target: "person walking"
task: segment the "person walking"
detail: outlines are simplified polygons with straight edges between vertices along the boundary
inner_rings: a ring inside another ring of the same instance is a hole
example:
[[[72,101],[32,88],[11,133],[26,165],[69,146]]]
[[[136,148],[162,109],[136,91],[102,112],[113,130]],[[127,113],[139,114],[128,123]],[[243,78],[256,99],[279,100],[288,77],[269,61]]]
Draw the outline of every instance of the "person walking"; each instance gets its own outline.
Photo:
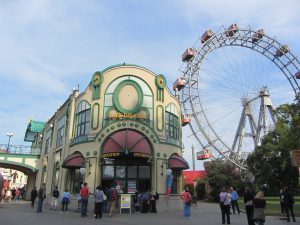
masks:
[[[181,200],[182,198],[184,206],[183,210],[183,214],[184,218],[191,218],[190,205],[191,207],[192,197],[189,191],[189,187],[187,185],[181,195]]]
[[[110,189],[109,190],[109,194],[108,198],[110,207],[109,216],[111,217],[116,204],[117,198],[118,198],[117,195],[118,194],[114,184],[112,184]]]
[[[31,191],[31,206],[33,209],[35,200],[36,199],[38,194],[35,186]]]
[[[254,197],[252,193],[250,188],[248,187],[245,188],[244,200],[245,206],[247,217],[248,225],[255,225],[254,222],[253,218],[254,208],[253,203]]]
[[[52,209],[56,210],[57,208],[57,201],[59,197],[60,193],[58,189],[58,186],[55,186],[55,188],[52,193],[52,196],[50,209]]]
[[[220,201],[220,205],[222,216],[222,224],[225,224],[225,215],[226,217],[227,224],[231,224],[230,221],[230,205],[231,199],[230,194],[226,192],[225,188],[222,188],[222,189],[219,195]]]
[[[37,196],[38,194],[37,198],[38,196],[38,202],[37,213],[42,213],[42,210],[43,202],[46,197],[46,192],[45,183],[43,183],[43,184],[39,190]]]
[[[62,195],[61,201],[62,207],[60,214],[61,212],[61,215],[64,211],[65,208],[65,212],[68,213],[68,206],[70,202],[72,194],[71,196],[71,194],[68,190],[67,188],[66,188]]]
[[[295,215],[294,216],[293,206],[295,202],[294,203],[294,198],[290,191],[289,191],[288,187],[285,187],[283,192],[284,202],[285,210],[287,218],[287,222],[290,222],[290,212],[293,219],[293,222],[296,222]]]
[[[239,203],[238,205],[239,196],[237,192],[235,191],[233,187],[230,187],[231,200],[231,204],[233,212],[234,215],[235,213],[235,207],[237,210],[238,214],[240,214]]]
[[[87,182],[85,182],[83,187],[82,187],[80,191],[81,201],[81,217],[83,217],[87,216],[88,199],[89,197],[89,189],[87,185]]]
[[[264,198],[264,193],[261,191],[259,191],[256,195],[253,201],[254,208],[254,212],[253,217],[254,221],[259,225],[264,225],[265,221],[265,213],[264,213],[266,205],[266,200]]]
[[[95,219],[101,219],[102,217],[102,204],[104,200],[105,198],[106,200],[106,197],[101,187],[102,186],[98,186],[96,189],[95,193],[94,193],[95,209],[94,208],[95,214]]]

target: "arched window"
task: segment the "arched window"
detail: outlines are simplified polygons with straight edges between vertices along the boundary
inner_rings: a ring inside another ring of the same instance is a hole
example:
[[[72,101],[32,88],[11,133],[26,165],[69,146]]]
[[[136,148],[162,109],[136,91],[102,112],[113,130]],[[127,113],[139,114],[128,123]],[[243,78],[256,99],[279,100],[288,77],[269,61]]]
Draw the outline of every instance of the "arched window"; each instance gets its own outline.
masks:
[[[90,105],[87,101],[84,101],[80,102],[77,108],[76,115],[76,123],[75,138],[77,139],[80,137],[84,137],[88,134],[90,127],[90,114],[91,108],[90,110]],[[80,141],[79,139],[78,141]]]
[[[166,135],[167,139],[173,139],[178,140],[179,136],[179,117],[177,108],[174,103],[170,103],[166,108],[165,117],[165,121],[166,125],[165,127]]]

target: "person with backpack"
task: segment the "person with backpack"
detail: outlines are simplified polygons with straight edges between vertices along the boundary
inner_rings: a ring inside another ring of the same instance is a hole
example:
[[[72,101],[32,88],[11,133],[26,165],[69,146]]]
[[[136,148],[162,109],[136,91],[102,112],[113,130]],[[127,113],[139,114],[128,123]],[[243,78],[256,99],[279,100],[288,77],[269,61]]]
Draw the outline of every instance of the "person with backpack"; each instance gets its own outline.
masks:
[[[97,185],[96,190],[94,194],[95,207],[94,212],[95,210],[95,219],[101,219],[102,217],[102,204],[105,198],[106,201],[106,197],[101,187],[102,186],[98,186]]]
[[[118,193],[117,195],[117,189],[116,191],[115,185],[112,185],[110,189],[109,190],[109,197],[108,197],[110,208],[110,212],[109,216],[111,217],[116,204],[116,203],[118,196],[117,198]]]
[[[57,201],[59,197],[60,193],[59,194],[58,186],[55,186],[55,188],[52,193],[52,196],[50,209],[52,209],[56,210],[57,208]]]
[[[33,209],[35,200],[37,197],[38,193],[36,189],[36,187],[34,187],[31,191],[31,206]]]
[[[88,201],[89,197],[89,189],[87,185],[87,182],[85,182],[83,187],[82,187],[80,191],[81,201],[81,217],[83,217],[87,216]]]
[[[183,211],[184,218],[191,218],[190,208],[192,200],[192,197],[189,191],[189,187],[187,185],[181,195],[181,198],[183,201],[184,206]]]

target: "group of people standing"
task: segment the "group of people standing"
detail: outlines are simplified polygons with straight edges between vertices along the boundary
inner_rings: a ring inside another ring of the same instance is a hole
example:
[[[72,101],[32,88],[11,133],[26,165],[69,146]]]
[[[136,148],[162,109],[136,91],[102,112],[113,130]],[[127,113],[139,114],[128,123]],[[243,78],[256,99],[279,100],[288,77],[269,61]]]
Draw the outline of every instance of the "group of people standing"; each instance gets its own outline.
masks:
[[[150,212],[153,213],[157,213],[156,204],[156,200],[160,199],[159,198],[159,194],[157,193],[154,194],[152,189],[151,188],[144,192],[141,192],[137,191],[133,197],[133,201],[136,213],[146,213]]]
[[[249,187],[245,188],[244,198],[245,210],[246,212],[248,225],[253,225],[256,223],[259,225],[264,225],[265,221],[265,214],[266,202],[263,191],[258,191],[256,195],[254,195]],[[236,207],[239,215],[240,211],[238,203],[239,197],[237,192],[231,187],[227,192],[224,187],[219,195],[220,201],[220,206],[222,214],[222,222],[224,225],[226,221],[228,225],[231,224],[230,219],[230,211],[231,205],[234,215]],[[293,221],[296,222],[294,213],[293,209],[294,199],[286,186],[280,193],[281,204],[282,210],[282,216],[285,212],[287,217],[287,222],[290,222],[290,214],[291,214]]]

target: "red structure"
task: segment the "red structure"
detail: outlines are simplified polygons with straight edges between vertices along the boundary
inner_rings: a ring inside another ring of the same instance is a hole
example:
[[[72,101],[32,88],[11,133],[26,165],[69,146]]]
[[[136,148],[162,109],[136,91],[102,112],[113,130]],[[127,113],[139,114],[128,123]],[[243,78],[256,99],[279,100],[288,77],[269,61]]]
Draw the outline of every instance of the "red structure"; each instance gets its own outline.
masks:
[[[185,184],[192,184],[192,185],[194,184],[194,180],[201,179],[202,179],[206,177],[206,171],[202,170],[198,170],[196,171],[183,171],[184,183]]]

